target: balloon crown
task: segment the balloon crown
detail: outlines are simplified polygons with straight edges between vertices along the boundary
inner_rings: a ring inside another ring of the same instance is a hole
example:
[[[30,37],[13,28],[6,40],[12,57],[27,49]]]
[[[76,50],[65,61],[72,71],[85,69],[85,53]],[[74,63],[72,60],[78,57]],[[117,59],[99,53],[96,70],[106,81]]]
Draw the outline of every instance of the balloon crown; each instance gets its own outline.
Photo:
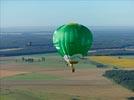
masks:
[[[70,22],[72,23],[68,23],[65,25],[79,25],[79,24],[75,22]]]

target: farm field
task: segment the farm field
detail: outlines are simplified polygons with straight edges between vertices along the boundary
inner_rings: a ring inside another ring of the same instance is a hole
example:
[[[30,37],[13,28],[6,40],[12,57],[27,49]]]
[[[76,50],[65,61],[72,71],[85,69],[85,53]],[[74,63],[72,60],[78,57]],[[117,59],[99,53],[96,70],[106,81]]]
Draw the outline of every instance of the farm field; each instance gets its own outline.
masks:
[[[129,100],[126,98],[132,97],[134,94],[133,92],[119,85],[104,77],[103,76],[103,75],[107,69],[108,70],[113,69],[109,67],[107,68],[97,68],[96,65],[95,65],[90,62],[91,56],[90,59],[85,59],[81,60],[79,64],[75,65],[76,71],[75,73],[72,73],[70,67],[66,66],[65,62],[64,61],[58,54],[54,53],[51,54],[27,55],[27,56],[6,57],[2,57],[0,60],[1,61],[0,66],[0,98],[2,100],[55,100]],[[34,58],[34,62],[26,62],[22,61],[22,57],[27,58]],[[41,57],[45,57],[45,61],[43,63],[42,61],[38,61]],[[130,68],[130,69],[134,69],[134,68]]]
[[[94,56],[90,57],[91,60],[104,64],[112,65],[117,67],[120,68],[134,68],[134,60],[133,56]]]

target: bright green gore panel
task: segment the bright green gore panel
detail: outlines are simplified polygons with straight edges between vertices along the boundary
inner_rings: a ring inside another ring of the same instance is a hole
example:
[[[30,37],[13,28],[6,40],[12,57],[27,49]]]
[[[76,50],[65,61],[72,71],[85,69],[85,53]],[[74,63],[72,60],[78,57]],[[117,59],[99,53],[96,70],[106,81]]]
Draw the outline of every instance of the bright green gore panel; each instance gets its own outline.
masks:
[[[91,31],[86,27],[82,25],[75,23],[70,23],[72,24],[67,24],[63,25],[56,30],[53,35],[53,41],[54,45],[58,51],[61,55],[62,56],[66,55],[71,56],[72,56],[76,54],[82,54],[83,56],[87,54],[88,51],[91,47],[93,41],[93,37]]]

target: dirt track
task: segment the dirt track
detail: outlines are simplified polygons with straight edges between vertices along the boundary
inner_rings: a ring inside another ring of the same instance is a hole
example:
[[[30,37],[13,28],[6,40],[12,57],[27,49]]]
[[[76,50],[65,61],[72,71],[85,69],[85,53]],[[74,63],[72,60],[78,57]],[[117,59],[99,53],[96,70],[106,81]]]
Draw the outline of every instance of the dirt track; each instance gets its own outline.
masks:
[[[22,74],[27,73],[29,72],[18,71],[14,71],[4,70],[0,70],[0,78],[9,76],[13,76],[18,74]]]

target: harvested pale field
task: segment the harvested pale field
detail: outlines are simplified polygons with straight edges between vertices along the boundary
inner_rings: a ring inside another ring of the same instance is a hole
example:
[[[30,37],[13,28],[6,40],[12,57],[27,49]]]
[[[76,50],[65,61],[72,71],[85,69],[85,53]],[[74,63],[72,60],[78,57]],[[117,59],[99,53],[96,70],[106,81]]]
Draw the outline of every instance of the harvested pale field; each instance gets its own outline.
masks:
[[[0,78],[11,76],[17,75],[18,74],[22,74],[27,73],[29,72],[16,71],[4,70],[0,70]]]
[[[116,66],[123,68],[134,68],[134,60],[132,57],[131,59],[127,58],[121,58],[110,56],[92,56],[89,58],[93,61],[99,62],[99,63],[111,65]]]
[[[59,77],[63,77],[63,79],[59,80],[32,80],[28,81],[22,80],[14,80],[12,81],[8,80],[4,80],[1,82],[1,86],[2,84],[4,88],[9,89],[12,91],[18,90],[27,91],[34,94],[38,95],[47,93],[52,95],[53,94],[62,95],[77,96],[81,99],[80,100],[103,100],[117,100],[115,99],[122,100],[126,100],[127,97],[133,96],[133,92],[132,92],[121,86],[116,84],[101,75],[108,69],[100,69],[96,68],[86,69],[77,69],[76,73],[71,73],[71,71],[69,70],[61,70],[47,69],[43,68],[41,71],[41,69],[36,72],[38,73],[52,75]],[[59,98],[55,100],[66,100],[61,96],[55,98]],[[71,99],[66,99],[68,100],[70,100]],[[64,97],[66,98],[66,96]]]
[[[0,94],[0,97],[4,100],[14,100],[19,98],[23,98],[19,100],[21,100],[25,99],[26,100],[73,100],[72,98],[76,97],[77,99],[75,100],[127,100],[128,97],[134,96],[133,92],[121,86],[102,76],[106,70],[110,70],[112,68],[103,68],[101,69],[93,67],[77,68],[75,65],[76,69],[76,73],[72,73],[69,67],[65,67],[65,66],[59,68],[59,66],[57,69],[57,63],[53,64],[49,64],[47,65],[52,67],[46,67],[45,63],[43,68],[42,64],[41,66],[33,64],[26,64],[13,62],[11,63],[12,64],[8,63],[1,64],[1,70],[3,71],[16,72],[29,72],[24,74],[24,76],[30,73],[37,73],[37,75],[47,75],[54,76],[60,80],[56,80],[50,77],[43,77],[47,79],[50,78],[53,80],[38,79],[40,80],[28,79],[28,78],[33,76],[31,76],[27,77],[27,80],[22,80],[25,78],[20,77],[20,79],[12,80],[9,79],[20,74],[13,74],[15,75],[9,77],[7,76],[4,78],[8,77],[8,79],[6,80],[1,80],[1,88],[2,94]],[[83,65],[85,64],[81,64],[81,67]]]

